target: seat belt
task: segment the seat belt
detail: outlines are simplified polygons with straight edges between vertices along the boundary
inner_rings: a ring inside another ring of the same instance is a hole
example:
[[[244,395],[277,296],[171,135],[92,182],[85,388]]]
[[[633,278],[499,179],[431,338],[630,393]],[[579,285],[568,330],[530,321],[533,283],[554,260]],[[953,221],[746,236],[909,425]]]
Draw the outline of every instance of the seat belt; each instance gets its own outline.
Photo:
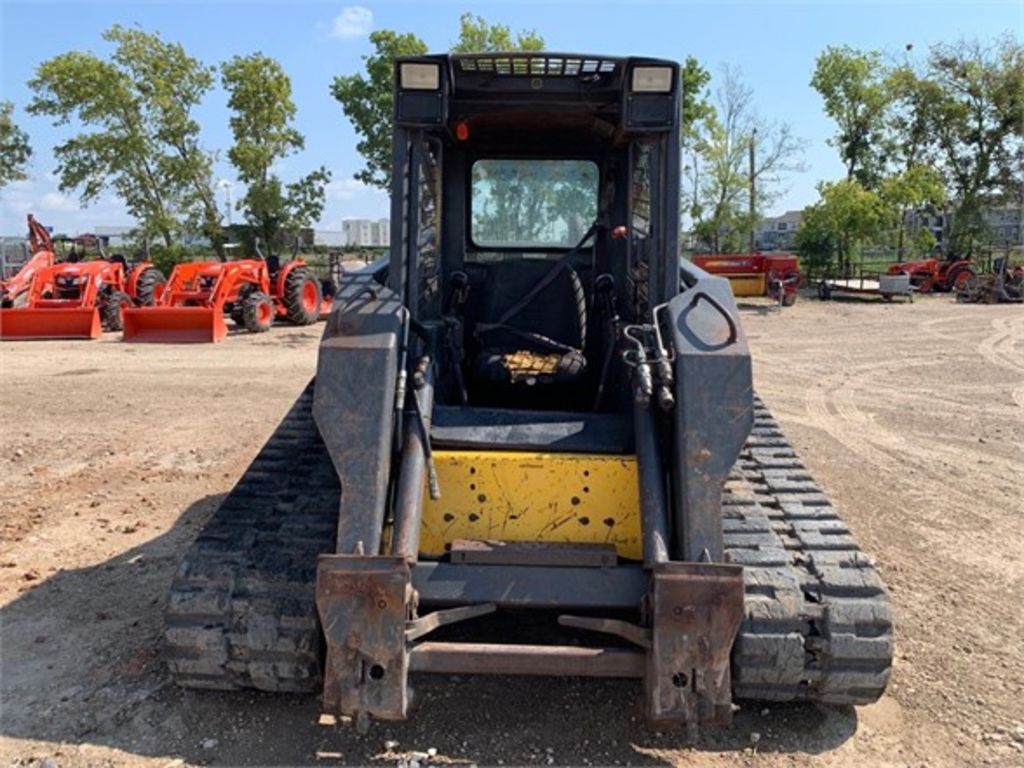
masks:
[[[508,328],[507,323],[516,316],[555,280],[564,268],[568,267],[571,258],[581,251],[586,242],[601,228],[599,222],[595,221],[576,245],[562,256],[536,285],[521,299],[510,308],[494,323],[477,323],[476,336],[494,330],[517,330]]]

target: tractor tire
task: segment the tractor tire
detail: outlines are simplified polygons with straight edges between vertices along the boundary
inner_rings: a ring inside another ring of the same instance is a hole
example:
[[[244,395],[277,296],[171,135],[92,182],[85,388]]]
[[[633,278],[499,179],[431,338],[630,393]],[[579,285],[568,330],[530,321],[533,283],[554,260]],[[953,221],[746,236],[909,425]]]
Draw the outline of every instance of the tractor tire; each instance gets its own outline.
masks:
[[[167,281],[162,272],[154,267],[145,267],[138,276],[136,283],[136,289],[134,298],[136,306],[153,306],[159,298]]]
[[[251,333],[263,333],[269,331],[273,323],[275,312],[274,304],[269,296],[259,291],[255,291],[249,294],[242,302],[242,312],[243,324],[246,330]]]
[[[105,295],[99,307],[101,322],[104,330],[117,332],[123,330],[123,309],[133,307],[132,299],[126,293],[119,291],[112,291]]]
[[[947,277],[946,284],[946,290],[952,291],[958,293],[964,290],[969,282],[974,277],[974,273],[972,269],[968,267],[962,267]]]
[[[319,321],[322,298],[322,288],[316,277],[309,269],[302,267],[293,269],[288,275],[285,281],[283,300],[286,310],[287,320],[296,325],[310,325]]]

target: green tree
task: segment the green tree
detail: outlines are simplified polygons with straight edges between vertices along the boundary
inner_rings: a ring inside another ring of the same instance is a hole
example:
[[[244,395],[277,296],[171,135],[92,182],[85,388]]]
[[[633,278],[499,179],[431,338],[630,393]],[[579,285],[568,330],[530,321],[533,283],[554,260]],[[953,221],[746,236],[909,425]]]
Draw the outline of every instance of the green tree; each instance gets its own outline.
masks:
[[[514,51],[539,51],[544,49],[544,39],[533,30],[523,30],[513,35],[509,27],[501,23],[490,24],[483,17],[467,12],[460,16],[460,36],[450,49],[454,53],[468,53]]]
[[[937,45],[930,50],[925,78],[917,80],[917,94],[922,121],[931,127],[936,157],[956,206],[949,243],[953,254],[970,255],[974,246],[987,235],[983,212],[987,206],[1010,199],[1017,199],[1024,184],[1024,50],[1014,38],[1007,36],[989,46],[976,41]]]
[[[826,264],[836,257],[840,269],[844,275],[850,273],[853,256],[866,244],[877,240],[890,220],[889,210],[879,194],[866,188],[855,179],[846,179],[832,183],[823,183],[818,186],[820,198],[818,203],[805,209],[803,222],[797,233],[796,245],[801,254],[806,253],[823,259]]]
[[[15,124],[12,117],[14,106],[10,101],[1,101],[0,106],[0,188],[13,181],[27,179],[25,168],[32,153],[28,135]]]
[[[727,66],[723,70],[719,86],[715,90],[713,112],[705,118],[694,145],[695,159],[686,169],[693,200],[691,210],[698,239],[714,252],[727,252],[746,249],[750,230],[756,223],[750,217],[750,146],[754,144],[754,215],[776,201],[785,175],[803,170],[801,155],[805,143],[795,135],[790,124],[764,120],[755,109],[752,89],[742,81],[738,71]]]
[[[296,113],[290,79],[277,61],[260,53],[236,56],[221,65],[222,84],[229,95],[228,105],[232,112],[229,122],[234,138],[228,157],[238,172],[239,179],[247,184],[247,192],[237,205],[260,238],[272,248],[280,247],[283,235],[294,233],[318,219],[322,212],[330,174],[323,166],[293,184],[285,185],[272,170],[274,164],[304,147],[304,137],[291,125]]]
[[[700,125],[715,113],[711,104],[708,86],[711,80],[711,75],[694,56],[688,56],[681,67],[680,73],[681,87],[681,135],[685,144],[695,139]]]
[[[877,51],[860,51],[847,46],[838,47],[830,46],[818,56],[810,84],[823,97],[826,114],[836,122],[839,131],[829,143],[838,148],[847,170],[847,178],[857,180],[866,187],[872,188],[881,176],[884,159],[883,141],[886,115],[892,98],[881,53]]]
[[[898,258],[902,261],[906,248],[916,255],[928,252],[935,246],[935,240],[931,232],[923,228],[908,232],[907,218],[909,211],[938,210],[946,203],[946,189],[941,173],[931,165],[915,164],[903,171],[889,176],[882,180],[877,193],[886,207],[891,226],[890,231],[896,232],[896,246]]]
[[[199,226],[216,242],[219,235],[219,215],[215,202],[211,172],[212,156],[198,145],[199,126],[190,114],[213,85],[213,70],[186,54],[181,45],[166,43],[156,35],[115,25],[103,34],[103,39],[117,46],[109,61],[87,52],[69,51],[41,63],[29,85],[36,94],[27,111],[52,117],[56,126],[77,122],[82,131],[55,148],[61,190],[78,190],[83,205],[94,201],[109,185],[139,222],[144,236],[159,236],[168,247],[179,233]]]
[[[387,190],[390,182],[393,103],[393,64],[397,57],[427,54],[427,45],[413,33],[400,34],[390,30],[376,30],[368,36],[375,52],[364,57],[365,73],[337,76],[331,84],[331,94],[341,105],[344,112],[352,123],[358,137],[357,149],[364,159],[365,167],[355,174],[356,180]],[[499,24],[491,25],[482,18],[466,13],[460,18],[460,38],[452,45],[452,50],[463,53],[505,50],[542,50],[544,40],[532,30],[523,31],[513,36],[508,27]]]

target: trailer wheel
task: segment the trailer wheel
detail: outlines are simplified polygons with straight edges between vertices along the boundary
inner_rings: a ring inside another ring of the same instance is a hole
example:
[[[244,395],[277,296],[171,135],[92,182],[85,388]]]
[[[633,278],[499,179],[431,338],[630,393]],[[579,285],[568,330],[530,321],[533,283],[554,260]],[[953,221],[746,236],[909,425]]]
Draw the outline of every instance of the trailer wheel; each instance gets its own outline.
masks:
[[[162,272],[154,267],[146,267],[138,276],[136,282],[135,301],[138,306],[153,306],[160,297],[166,284],[166,279]]]
[[[789,292],[784,290],[782,294],[781,301],[781,305],[784,307],[791,307],[796,303],[797,299],[797,292]]]
[[[133,307],[132,299],[125,293],[120,291],[111,291],[104,299],[100,308],[101,322],[106,331],[123,331],[123,313],[124,309]]]
[[[826,301],[831,298],[831,289],[829,285],[825,281],[821,281],[818,285],[817,291],[819,300]]]
[[[288,275],[285,281],[283,300],[286,310],[286,315],[289,321],[297,325],[308,325],[316,323],[319,319],[322,299],[322,289],[316,277],[307,268],[295,268]]]
[[[271,327],[274,316],[274,306],[270,297],[262,292],[256,291],[248,295],[243,301],[243,323],[247,331],[251,333],[260,333],[267,332]]]

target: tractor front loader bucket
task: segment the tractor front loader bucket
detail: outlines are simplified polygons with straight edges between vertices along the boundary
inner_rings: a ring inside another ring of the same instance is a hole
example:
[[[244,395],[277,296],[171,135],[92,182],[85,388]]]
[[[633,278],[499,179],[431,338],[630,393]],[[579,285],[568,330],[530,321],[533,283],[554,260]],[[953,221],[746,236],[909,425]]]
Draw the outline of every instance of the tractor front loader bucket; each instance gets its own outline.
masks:
[[[208,307],[176,307],[142,307],[125,310],[124,315],[123,341],[130,342],[159,343],[207,343],[223,341],[227,334],[227,328],[223,314],[220,310]]]
[[[0,310],[0,339],[7,340],[84,339],[96,339],[101,336],[102,328],[99,312],[96,308],[12,308]]]

